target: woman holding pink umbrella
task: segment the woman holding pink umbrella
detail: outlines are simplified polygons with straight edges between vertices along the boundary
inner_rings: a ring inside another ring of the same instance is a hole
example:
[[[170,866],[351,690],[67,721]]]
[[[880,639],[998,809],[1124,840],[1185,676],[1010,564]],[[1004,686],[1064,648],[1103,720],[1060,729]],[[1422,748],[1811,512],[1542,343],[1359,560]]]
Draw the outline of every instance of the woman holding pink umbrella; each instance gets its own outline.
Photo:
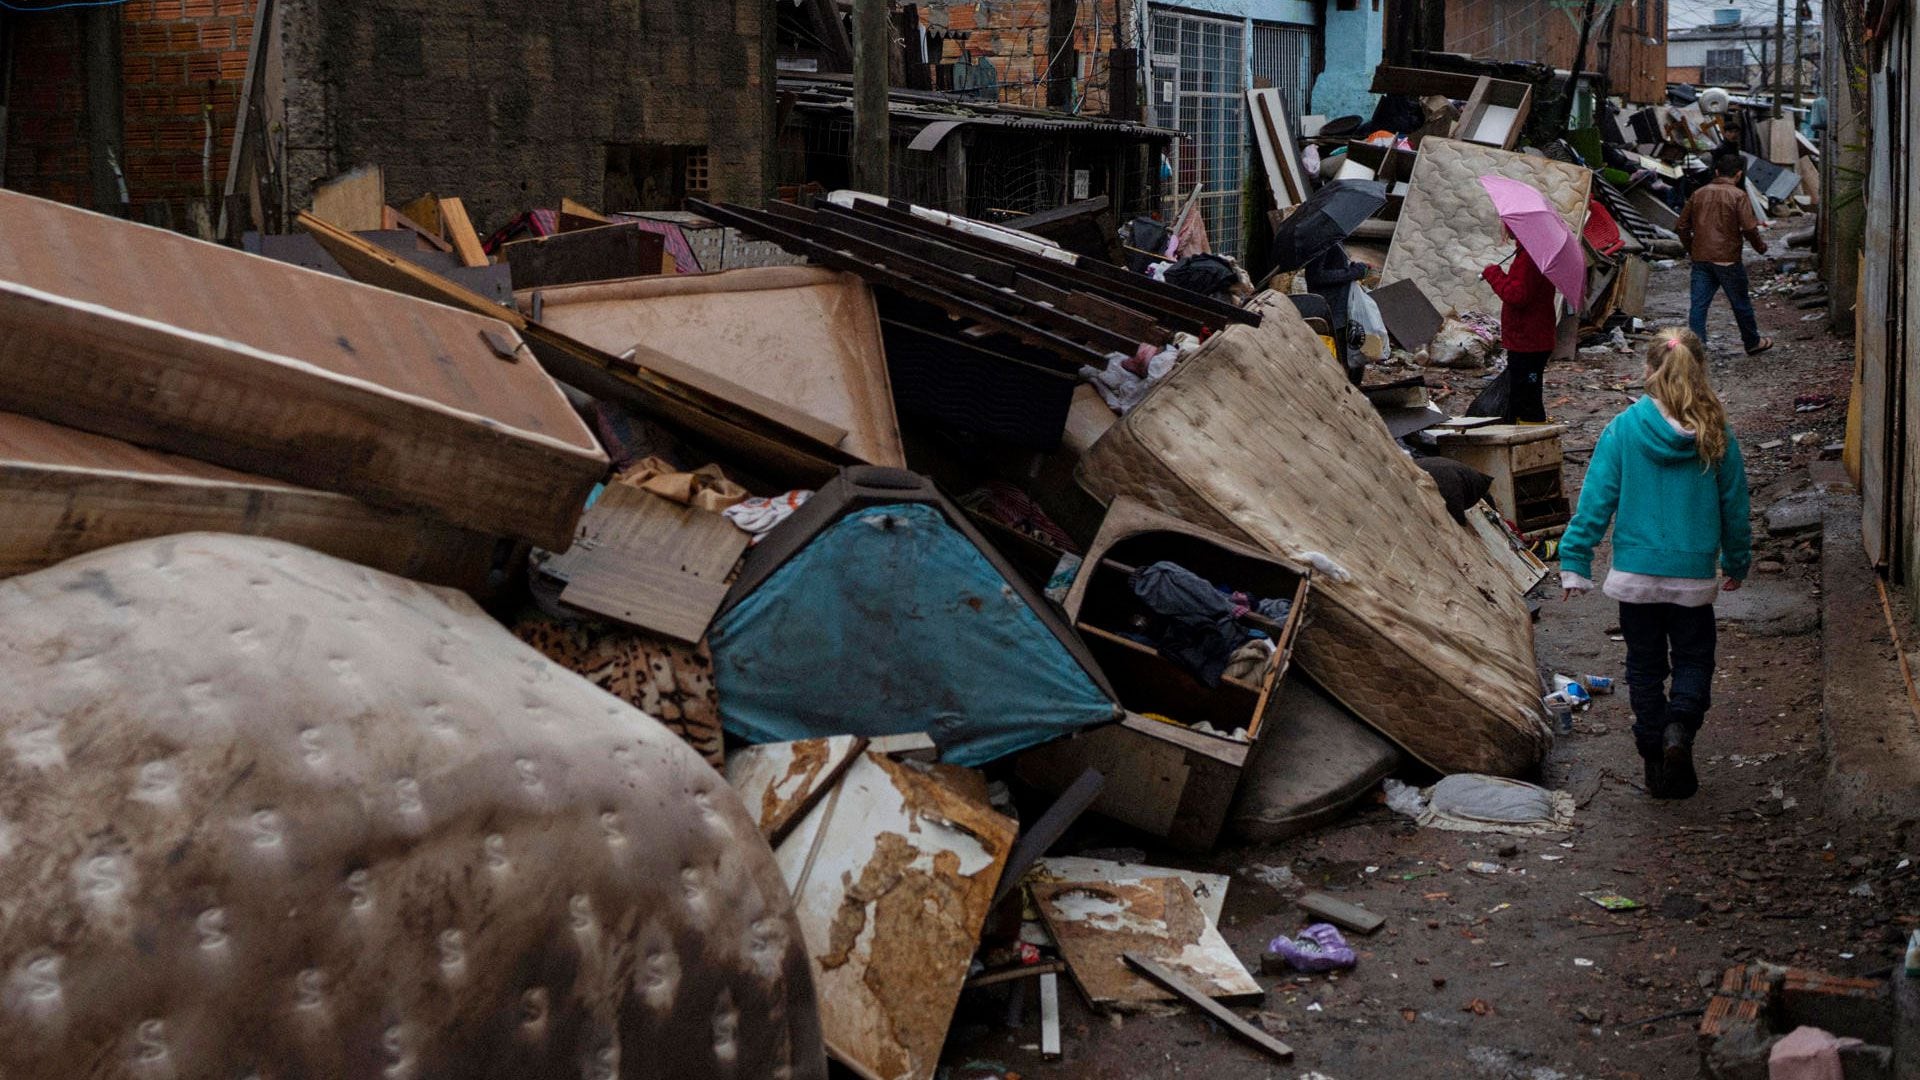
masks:
[[[1484,176],[1479,178],[1501,220],[1502,239],[1511,239],[1517,244],[1511,270],[1489,264],[1482,275],[1502,302],[1502,345],[1507,349],[1510,402],[1506,419],[1523,423],[1546,423],[1543,382],[1545,367],[1556,345],[1558,314],[1555,298],[1556,290],[1577,305],[1583,297],[1585,281],[1585,255],[1577,235],[1543,194],[1526,183],[1501,176]]]

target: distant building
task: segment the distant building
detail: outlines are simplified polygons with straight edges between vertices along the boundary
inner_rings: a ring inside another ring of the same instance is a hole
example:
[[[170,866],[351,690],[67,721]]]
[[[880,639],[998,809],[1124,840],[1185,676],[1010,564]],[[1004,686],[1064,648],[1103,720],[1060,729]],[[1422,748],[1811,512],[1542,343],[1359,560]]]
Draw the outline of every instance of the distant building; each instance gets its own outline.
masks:
[[[1671,30],[1668,36],[1666,78],[1669,83],[1754,91],[1772,90],[1776,27],[1771,23],[1743,22],[1741,8],[1717,9],[1711,25]],[[1801,85],[1811,93],[1818,79],[1822,31],[1818,23],[1810,23],[1803,31],[1801,47]],[[1794,28],[1789,22],[1785,34],[1782,80],[1789,87],[1793,84]]]

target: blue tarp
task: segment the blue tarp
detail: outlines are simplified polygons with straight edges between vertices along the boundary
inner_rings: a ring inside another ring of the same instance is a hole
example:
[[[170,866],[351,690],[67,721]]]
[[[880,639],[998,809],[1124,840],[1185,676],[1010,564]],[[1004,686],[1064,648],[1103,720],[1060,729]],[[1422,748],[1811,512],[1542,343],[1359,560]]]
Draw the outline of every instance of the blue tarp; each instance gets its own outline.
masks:
[[[944,761],[973,767],[1117,716],[1116,709],[1072,655],[964,535],[951,527],[937,508],[922,504],[897,504],[858,510],[826,529],[713,626],[709,638],[725,729],[755,744],[848,733],[868,736],[926,732],[940,745]]]

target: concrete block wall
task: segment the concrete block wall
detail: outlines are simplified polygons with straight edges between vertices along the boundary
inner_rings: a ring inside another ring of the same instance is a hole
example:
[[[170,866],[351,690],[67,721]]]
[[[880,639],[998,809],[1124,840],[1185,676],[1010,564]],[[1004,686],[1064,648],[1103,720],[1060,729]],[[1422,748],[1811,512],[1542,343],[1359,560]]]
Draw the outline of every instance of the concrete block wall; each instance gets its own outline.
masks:
[[[650,144],[707,148],[713,198],[758,203],[767,190],[773,112],[772,5],[752,0],[580,0],[567,4],[506,4],[491,0],[375,0],[365,3],[288,0],[283,23],[290,178],[294,206],[305,205],[312,182],[360,164],[382,165],[391,202],[429,192],[462,196],[480,228],[493,228],[525,209],[556,206],[566,196],[596,207],[603,201],[608,144]]]

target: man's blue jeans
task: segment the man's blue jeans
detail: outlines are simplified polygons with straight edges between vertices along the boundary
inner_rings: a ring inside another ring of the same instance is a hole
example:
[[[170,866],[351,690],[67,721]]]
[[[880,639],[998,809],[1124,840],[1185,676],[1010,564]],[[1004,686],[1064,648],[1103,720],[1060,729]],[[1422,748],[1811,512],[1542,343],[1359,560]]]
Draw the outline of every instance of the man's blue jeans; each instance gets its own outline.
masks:
[[[1748,277],[1744,264],[1736,263],[1724,266],[1708,262],[1694,261],[1692,265],[1691,300],[1689,327],[1704,343],[1706,339],[1706,324],[1708,309],[1717,291],[1725,291],[1745,347],[1749,352],[1761,342],[1750,294]]]

